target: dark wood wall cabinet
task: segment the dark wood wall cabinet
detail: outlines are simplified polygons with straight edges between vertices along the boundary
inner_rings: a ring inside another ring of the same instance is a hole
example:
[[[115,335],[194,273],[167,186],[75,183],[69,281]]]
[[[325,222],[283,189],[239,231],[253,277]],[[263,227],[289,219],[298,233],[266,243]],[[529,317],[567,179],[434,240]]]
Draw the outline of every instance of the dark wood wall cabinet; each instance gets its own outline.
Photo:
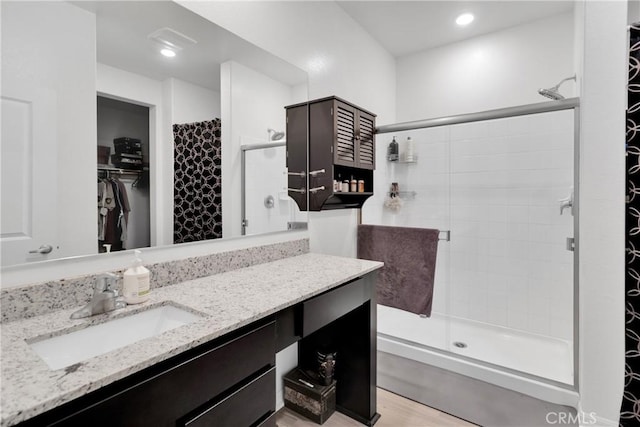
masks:
[[[317,352],[329,349],[339,355],[339,366],[334,373],[337,383],[336,401],[338,410],[366,425],[372,425],[380,418],[376,411],[376,326],[375,272],[296,304],[227,334],[122,379],[21,423],[21,427],[47,426],[190,427],[275,427],[275,353],[298,341],[299,355],[298,366],[305,369],[317,370]]]
[[[337,97],[328,97],[285,107],[287,112],[287,165],[289,173],[289,195],[297,202],[300,209],[307,209],[317,211],[329,209],[360,208],[366,199],[373,195],[373,172],[375,168],[375,121],[376,115]],[[356,184],[356,191],[334,191],[333,181],[353,180],[364,181],[364,191]]]

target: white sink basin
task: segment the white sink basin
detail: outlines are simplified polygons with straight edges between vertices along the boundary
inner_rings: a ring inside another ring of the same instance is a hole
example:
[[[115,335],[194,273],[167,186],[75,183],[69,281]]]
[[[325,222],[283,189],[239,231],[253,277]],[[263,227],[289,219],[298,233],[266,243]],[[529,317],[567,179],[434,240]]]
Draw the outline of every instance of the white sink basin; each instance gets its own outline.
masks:
[[[91,358],[134,343],[143,339],[155,336],[164,332],[203,318],[191,312],[169,305],[154,308],[76,331],[31,343],[31,347],[46,363],[53,370],[64,368]]]

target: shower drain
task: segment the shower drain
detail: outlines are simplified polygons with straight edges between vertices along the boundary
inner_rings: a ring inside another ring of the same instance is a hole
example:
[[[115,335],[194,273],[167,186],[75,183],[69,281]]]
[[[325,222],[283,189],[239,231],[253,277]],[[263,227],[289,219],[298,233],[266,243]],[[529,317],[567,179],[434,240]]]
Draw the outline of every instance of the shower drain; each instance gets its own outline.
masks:
[[[462,348],[466,348],[467,346],[467,344],[463,342],[457,341],[455,342],[453,342],[453,344],[455,347]]]

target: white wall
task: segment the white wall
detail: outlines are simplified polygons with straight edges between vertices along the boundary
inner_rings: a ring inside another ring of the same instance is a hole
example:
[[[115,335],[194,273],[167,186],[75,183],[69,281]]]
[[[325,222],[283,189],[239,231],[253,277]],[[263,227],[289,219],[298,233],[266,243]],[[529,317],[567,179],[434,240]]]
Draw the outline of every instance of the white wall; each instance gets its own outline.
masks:
[[[268,128],[284,131],[286,116],[284,106],[294,103],[294,95],[300,95],[294,88],[264,75],[232,60],[222,64],[221,73],[222,145],[223,159],[222,163],[223,237],[240,235],[241,231],[241,145],[268,142]],[[250,172],[260,174],[261,170],[257,169]],[[283,173],[285,164],[283,159],[282,168]]]
[[[583,5],[582,23],[584,30],[582,37],[584,51],[581,94],[580,213],[580,270],[580,390],[582,411],[596,413],[602,425],[617,425],[622,396],[624,372],[624,328],[625,202],[625,116],[627,73],[627,1],[586,1]]]
[[[220,118],[220,93],[197,85],[174,78],[170,78],[163,83],[170,86],[170,98],[169,102],[172,107],[172,111],[171,124],[177,124],[188,123],[211,120],[215,118]]]
[[[573,48],[573,14],[567,13],[440,47],[399,58],[397,62],[397,118],[400,122],[482,111],[510,106],[549,101],[537,93],[538,89],[554,86],[562,79],[574,75]],[[567,97],[573,96],[575,83],[570,81],[561,85],[560,92]]]
[[[35,91],[46,90],[54,94],[57,100],[56,110],[57,130],[49,142],[57,144],[57,176],[45,178],[57,180],[58,191],[56,205],[49,206],[51,225],[58,230],[58,241],[49,243],[56,247],[55,256],[64,257],[97,252],[96,238],[97,234],[95,169],[97,150],[94,142],[96,130],[95,75],[95,16],[67,3],[56,3],[2,2],[2,84],[9,86],[18,85],[31,88]]]
[[[377,114],[377,125],[395,122],[395,59],[338,6],[332,2],[242,1],[195,2],[187,0],[178,2],[189,9],[222,26],[260,47],[305,70],[309,77],[309,99],[337,95]],[[357,211],[351,209],[309,213],[309,229],[312,251],[347,256],[356,256],[356,237]]]

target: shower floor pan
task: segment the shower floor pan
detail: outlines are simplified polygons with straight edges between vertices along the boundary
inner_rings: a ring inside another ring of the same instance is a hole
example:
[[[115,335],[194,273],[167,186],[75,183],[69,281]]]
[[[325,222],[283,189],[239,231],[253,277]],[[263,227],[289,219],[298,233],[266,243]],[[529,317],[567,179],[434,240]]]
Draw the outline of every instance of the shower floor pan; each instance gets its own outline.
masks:
[[[571,386],[573,382],[573,351],[571,342],[563,340],[468,320],[445,316],[435,313],[429,318],[421,318],[414,314],[389,307],[378,305],[378,333],[384,336],[397,338],[403,341],[445,351],[483,362],[532,375]]]

